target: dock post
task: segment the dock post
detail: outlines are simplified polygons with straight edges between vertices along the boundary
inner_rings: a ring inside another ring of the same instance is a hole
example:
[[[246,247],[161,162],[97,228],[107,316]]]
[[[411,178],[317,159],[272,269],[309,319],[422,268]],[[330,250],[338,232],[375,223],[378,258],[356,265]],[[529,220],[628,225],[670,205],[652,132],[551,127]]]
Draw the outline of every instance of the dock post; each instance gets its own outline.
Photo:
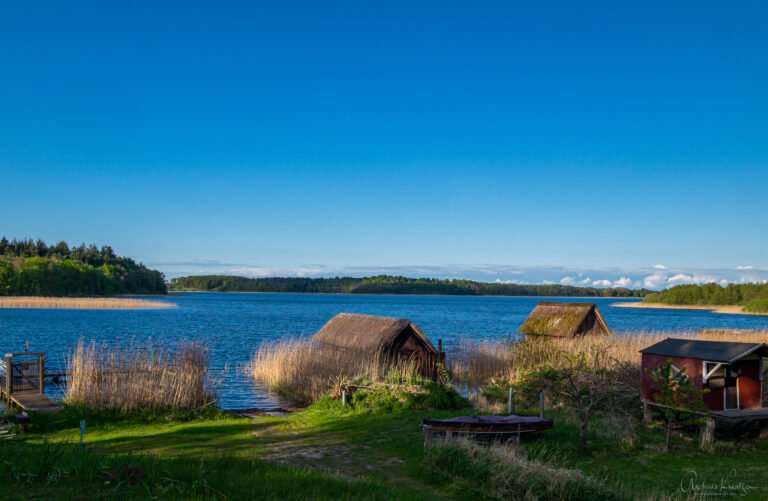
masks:
[[[647,427],[653,425],[653,418],[652,414],[651,405],[647,401],[643,401],[643,424]]]
[[[38,369],[39,383],[39,393],[44,395],[44,381],[45,373],[44,362],[44,358],[43,354],[40,354],[39,357]]]
[[[424,447],[427,448],[431,446],[432,442],[432,426],[430,425],[424,425],[423,427],[424,439]]]
[[[513,388],[510,387],[508,391],[508,403],[507,401],[508,413],[509,415],[513,415],[515,410],[514,405],[514,392]]]
[[[9,405],[10,405],[11,401],[11,396],[13,389],[13,378],[12,363],[13,355],[9,353],[5,353],[5,359],[6,375],[5,373],[6,381],[6,386],[5,390]]]
[[[539,415],[540,419],[544,419],[544,392],[540,390],[539,395]]]
[[[712,444],[714,439],[714,435],[715,427],[716,423],[714,419],[708,419],[705,425],[701,429],[701,447],[704,448]]]

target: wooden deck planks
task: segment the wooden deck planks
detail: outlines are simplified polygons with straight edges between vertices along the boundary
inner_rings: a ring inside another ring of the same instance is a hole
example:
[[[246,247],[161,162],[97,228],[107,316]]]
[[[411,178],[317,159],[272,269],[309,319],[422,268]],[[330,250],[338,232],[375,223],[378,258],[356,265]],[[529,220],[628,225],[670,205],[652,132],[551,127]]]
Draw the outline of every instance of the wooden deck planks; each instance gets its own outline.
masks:
[[[54,412],[60,410],[61,406],[48,397],[37,392],[14,392],[11,396],[11,400],[22,409],[27,411],[46,412]]]

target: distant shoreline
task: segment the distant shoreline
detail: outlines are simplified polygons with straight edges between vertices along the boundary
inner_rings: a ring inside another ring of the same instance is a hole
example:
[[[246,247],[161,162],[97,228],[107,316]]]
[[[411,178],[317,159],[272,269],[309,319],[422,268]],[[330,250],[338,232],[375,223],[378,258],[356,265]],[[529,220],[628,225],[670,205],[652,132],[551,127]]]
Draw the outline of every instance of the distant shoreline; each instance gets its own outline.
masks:
[[[726,314],[750,315],[761,316],[766,316],[768,313],[758,312],[750,312],[744,311],[744,307],[737,305],[676,305],[660,303],[630,302],[612,303],[611,306],[617,307],[634,308],[666,309],[689,310],[707,310],[715,313]]]
[[[401,293],[367,292],[363,293],[355,292],[284,292],[252,291],[226,291],[204,290],[169,290],[167,297],[171,297],[175,295],[192,294],[229,294],[298,295],[338,295],[361,296],[388,296],[411,297],[462,297],[491,298],[495,297],[502,298],[530,298],[592,300],[601,299],[619,301],[633,301],[638,302],[643,298],[635,297],[607,296],[570,296],[556,295],[552,296],[548,295],[514,295],[492,294],[463,294]]]
[[[151,300],[122,298],[90,297],[77,298],[55,297],[15,296],[0,297],[0,309],[4,308],[73,309],[119,309],[123,310],[134,309],[161,309],[178,307],[175,303]]]

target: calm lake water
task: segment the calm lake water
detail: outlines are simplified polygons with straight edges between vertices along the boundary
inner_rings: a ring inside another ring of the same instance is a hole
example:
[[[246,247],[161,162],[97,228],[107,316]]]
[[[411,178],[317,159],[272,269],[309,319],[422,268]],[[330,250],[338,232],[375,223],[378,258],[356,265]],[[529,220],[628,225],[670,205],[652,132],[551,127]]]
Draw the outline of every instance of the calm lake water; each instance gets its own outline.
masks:
[[[222,408],[272,408],[284,404],[280,399],[247,377],[243,370],[255,348],[262,342],[288,336],[309,337],[334,315],[341,312],[349,312],[411,318],[434,342],[441,337],[448,348],[462,337],[496,339],[513,338],[519,326],[538,301],[581,301],[573,298],[431,296],[203,293],[173,294],[161,299],[178,304],[178,308],[158,310],[120,310],[0,309],[0,353],[21,351],[26,341],[30,350],[47,352],[49,366],[64,368],[67,353],[81,339],[118,346],[173,346],[180,340],[204,340],[209,348],[213,382]],[[597,303],[608,323],[617,334],[628,331],[691,331],[703,328],[751,328],[768,329],[768,317],[718,314],[704,311],[617,308],[610,305],[623,299],[588,299]]]

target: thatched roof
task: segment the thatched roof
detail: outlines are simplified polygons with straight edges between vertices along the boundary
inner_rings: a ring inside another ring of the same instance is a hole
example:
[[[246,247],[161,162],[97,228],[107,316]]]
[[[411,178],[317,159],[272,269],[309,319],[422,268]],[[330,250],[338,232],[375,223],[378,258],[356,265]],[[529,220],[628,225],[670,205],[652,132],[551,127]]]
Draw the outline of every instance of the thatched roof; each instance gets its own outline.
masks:
[[[321,343],[342,348],[350,348],[360,350],[377,350],[390,351],[404,342],[403,336],[414,336],[423,343],[427,351],[438,352],[420,329],[407,319],[345,313],[340,313],[327,322],[315,335],[314,339]]]
[[[539,302],[531,313],[518,330],[519,334],[534,335],[542,335],[562,337],[572,337],[589,332],[604,334],[613,334],[594,303],[550,302]]]

